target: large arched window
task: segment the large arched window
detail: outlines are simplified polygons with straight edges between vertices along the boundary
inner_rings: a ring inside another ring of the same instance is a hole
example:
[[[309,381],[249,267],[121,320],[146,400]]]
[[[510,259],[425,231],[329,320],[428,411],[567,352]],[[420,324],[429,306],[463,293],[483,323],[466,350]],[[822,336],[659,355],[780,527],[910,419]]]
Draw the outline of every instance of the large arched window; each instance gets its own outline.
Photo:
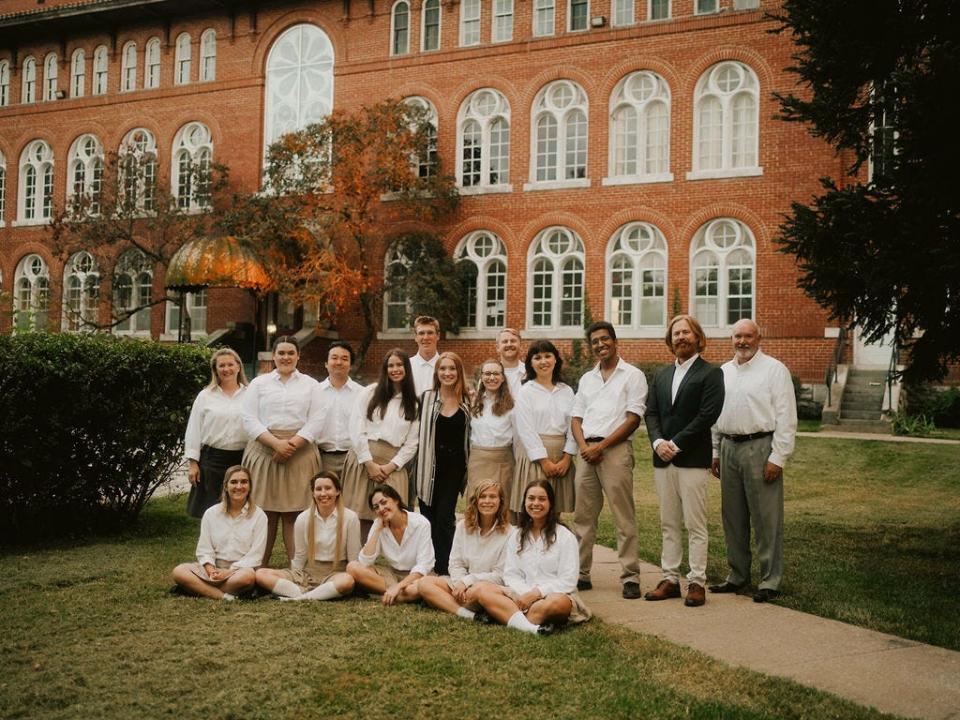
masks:
[[[422,7],[421,51],[433,51],[440,49],[441,39],[441,15],[440,0],[424,0]]]
[[[741,62],[725,61],[709,68],[699,79],[695,91],[693,171],[687,176],[691,179],[762,173],[762,169],[758,166],[758,112],[759,82],[753,70]]]
[[[704,326],[719,327],[731,326],[741,318],[754,318],[755,278],[755,241],[749,228],[739,221],[727,217],[710,221],[699,229],[695,235],[691,247],[691,280],[693,313]]]
[[[155,89],[159,87],[160,81],[161,51],[161,46],[159,38],[153,37],[147,41],[145,48],[144,67],[144,79],[143,84],[145,89]]]
[[[91,254],[85,251],[80,251],[71,256],[64,269],[63,294],[62,329],[71,331],[95,329],[100,289],[100,274],[98,264]]]
[[[466,282],[460,310],[460,326],[466,329],[481,330],[505,327],[506,306],[507,264],[506,251],[502,240],[491,232],[481,230],[470,233],[461,242],[454,256],[463,272],[462,279]]]
[[[29,143],[24,149],[20,157],[18,220],[25,223],[33,223],[50,219],[52,215],[53,199],[53,176],[54,157],[49,145],[44,140],[36,140]]]
[[[182,85],[190,83],[191,77],[192,49],[191,36],[187,33],[182,33],[177,37],[175,45],[174,85]]]
[[[398,0],[393,7],[391,17],[391,38],[390,55],[403,55],[409,52],[410,9],[409,3],[405,0]]]
[[[642,222],[631,222],[618,229],[611,238],[607,250],[608,319],[616,326],[628,330],[639,330],[654,328],[660,333],[666,321],[666,292],[667,246],[662,233],[655,226]]]
[[[150,304],[152,299],[153,267],[141,250],[131,249],[123,253],[118,259],[114,269],[113,280],[113,316],[116,322],[113,329],[120,334],[150,333]]]
[[[71,72],[70,93],[72,98],[78,98],[83,97],[85,93],[86,71],[86,58],[84,49],[78,48],[72,53],[71,64]]]
[[[216,76],[216,31],[212,28],[208,28],[202,33],[200,41],[200,65],[199,78],[200,82],[210,82],[215,80]]]
[[[107,90],[108,80],[108,51],[106,46],[102,45],[94,49],[93,62],[93,81],[92,94],[97,95],[105,94]]]
[[[426,157],[415,157],[415,165],[417,176],[421,178],[428,178],[435,173],[439,161],[437,136],[438,118],[436,109],[428,99],[418,96],[405,98],[404,103],[410,106],[422,110],[427,124],[427,152]]]
[[[52,101],[57,99],[58,83],[58,58],[56,53],[50,53],[45,57],[44,64],[44,84],[43,101]]]
[[[155,138],[147,129],[137,128],[128,132],[121,144],[119,162],[122,202],[127,211],[137,210],[152,211],[154,207],[157,173],[157,150]]]
[[[21,103],[31,103],[36,101],[37,73],[36,59],[29,55],[23,62],[21,68]]]
[[[457,158],[457,177],[462,188],[481,188],[509,190],[510,120],[510,108],[508,100],[498,91],[488,87],[474,92],[466,98],[460,107],[458,115]]]
[[[103,147],[95,136],[87,134],[79,137],[72,143],[68,156],[67,187],[68,201],[72,203],[83,202],[88,212],[92,214],[98,214],[100,210],[100,202],[103,172]]]
[[[124,92],[127,91],[132,91],[136,89],[137,68],[137,48],[136,43],[131,41],[126,43],[123,47],[121,53],[121,71],[120,90]]]
[[[532,243],[528,256],[528,314],[530,327],[541,329],[581,329],[583,322],[584,300],[584,246],[579,236],[570,229],[562,227],[550,227],[540,232]]]
[[[408,320],[410,309],[406,291],[402,286],[398,286],[398,281],[401,282],[407,271],[409,264],[408,258],[400,252],[395,244],[388,251],[385,257],[384,268],[384,277],[394,281],[389,283],[383,299],[383,327],[385,331],[408,329]]]
[[[619,81],[610,97],[610,139],[609,176],[621,182],[637,182],[672,179],[669,170],[670,90],[665,80],[657,74],[647,71],[638,71],[630,74]]]
[[[46,263],[39,255],[31,254],[21,259],[16,268],[14,279],[14,295],[13,300],[14,324],[15,330],[46,330],[48,318],[50,293],[49,269]]]
[[[10,101],[10,65],[8,60],[0,60],[0,107],[9,105]]]
[[[178,207],[185,210],[199,210],[209,206],[210,201],[211,169],[213,147],[209,129],[200,122],[191,122],[181,128],[174,137],[173,148],[171,182],[171,191],[176,199]]]
[[[532,141],[531,153],[534,160],[531,164],[531,183],[560,183],[565,186],[587,186],[586,176],[588,128],[587,120],[588,112],[587,96],[579,85],[569,80],[558,80],[547,85],[538,92],[533,104],[531,137]]]
[[[332,111],[334,96],[334,54],[333,47],[326,33],[318,27],[310,24],[300,24],[290,28],[278,37],[271,47],[267,60],[265,113],[264,154],[269,146],[283,135],[303,128],[312,123],[319,122]]]

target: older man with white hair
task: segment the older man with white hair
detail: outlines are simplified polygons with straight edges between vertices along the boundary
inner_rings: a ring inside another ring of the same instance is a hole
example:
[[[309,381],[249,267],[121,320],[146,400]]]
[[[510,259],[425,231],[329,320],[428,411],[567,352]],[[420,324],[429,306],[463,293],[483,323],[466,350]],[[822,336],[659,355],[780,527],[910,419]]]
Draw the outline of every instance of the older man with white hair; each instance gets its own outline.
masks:
[[[760,576],[754,602],[767,602],[778,598],[783,569],[783,468],[794,448],[797,420],[795,395],[790,373],[783,363],[760,351],[761,334],[759,326],[751,319],[742,319],[735,324],[732,331],[734,358],[722,366],[725,389],[723,409],[713,429],[713,474],[720,479],[722,518],[730,570],[725,581],[708,589],[715,593],[736,592],[749,584],[751,577],[751,556],[750,533],[752,523],[756,537]]]

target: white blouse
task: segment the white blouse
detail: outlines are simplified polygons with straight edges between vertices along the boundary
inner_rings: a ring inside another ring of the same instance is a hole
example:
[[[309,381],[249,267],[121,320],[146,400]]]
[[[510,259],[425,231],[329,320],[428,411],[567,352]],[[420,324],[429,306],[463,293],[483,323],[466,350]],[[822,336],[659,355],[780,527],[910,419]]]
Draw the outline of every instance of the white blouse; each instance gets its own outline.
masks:
[[[579,571],[578,541],[573,533],[561,524],[556,526],[556,541],[546,550],[543,537],[536,539],[528,537],[522,552],[518,551],[520,530],[516,527],[508,540],[503,584],[515,592],[521,595],[535,588],[544,596],[550,593],[570,593],[576,590]]]
[[[430,522],[417,512],[406,511],[408,525],[399,544],[389,528],[382,529],[373,555],[366,555],[361,548],[358,557],[360,563],[371,567],[381,555],[393,569],[402,574],[419,573],[425,576],[431,572],[435,563],[435,556],[431,536]],[[372,526],[370,533],[376,531]]]
[[[252,513],[248,502],[236,517],[231,517],[223,508],[222,504],[218,503],[207,509],[201,519],[200,535],[196,550],[197,560],[202,565],[209,563],[215,565],[217,560],[230,562],[230,569],[247,568],[257,568],[260,564],[266,547],[267,529],[267,518],[263,510],[257,506]]]
[[[494,415],[492,407],[494,402],[494,398],[486,394],[483,399],[483,411],[479,417],[471,417],[470,430],[470,445],[488,448],[499,448],[513,444],[515,436],[515,414],[513,408],[499,417]]]
[[[574,393],[568,385],[559,382],[550,391],[533,379],[524,384],[518,394],[515,407],[517,434],[532,463],[549,456],[539,435],[563,435],[566,439],[563,451],[575,457],[578,453],[578,448],[570,430],[571,414],[574,402]]]
[[[314,378],[294,370],[291,377],[285,383],[281,381],[279,372],[275,370],[252,379],[245,396],[243,406],[243,425],[250,439],[256,439],[269,429],[286,430],[298,430],[296,434],[313,443],[323,428],[326,413],[324,409],[319,384]]]
[[[242,450],[248,439],[243,424],[243,402],[246,386],[239,386],[232,396],[227,395],[218,385],[212,388],[204,388],[198,395],[192,407],[185,434],[185,457],[189,460],[199,460],[201,446],[205,445],[222,450]]]
[[[486,581],[501,585],[506,556],[506,545],[512,533],[509,528],[502,533],[493,528],[484,535],[478,529],[470,533],[466,528],[465,521],[461,519],[457,524],[449,559],[449,577],[452,582],[462,582],[467,588],[480,581]]]
[[[335,552],[337,519],[338,514],[335,509],[326,520],[321,516],[314,506],[298,514],[295,523],[295,554],[291,564],[292,570],[303,570],[307,563],[308,539],[307,535],[309,516],[314,512],[314,560],[318,562],[334,562],[345,559],[349,562],[357,559],[360,548],[360,521],[356,513],[348,508],[343,508],[342,546],[339,552]]]
[[[511,393],[515,399],[516,398],[522,386],[523,380],[526,376],[526,370],[524,365],[521,361],[518,365],[512,368],[504,367],[504,374]]]
[[[374,411],[371,419],[367,419],[367,408],[378,384],[371,384],[358,393],[350,421],[350,436],[352,447],[360,463],[365,463],[372,459],[368,441],[381,440],[399,449],[392,461],[398,468],[404,466],[416,455],[419,439],[419,418],[409,421],[403,417],[402,397],[398,392],[390,401],[383,416],[379,411]]]

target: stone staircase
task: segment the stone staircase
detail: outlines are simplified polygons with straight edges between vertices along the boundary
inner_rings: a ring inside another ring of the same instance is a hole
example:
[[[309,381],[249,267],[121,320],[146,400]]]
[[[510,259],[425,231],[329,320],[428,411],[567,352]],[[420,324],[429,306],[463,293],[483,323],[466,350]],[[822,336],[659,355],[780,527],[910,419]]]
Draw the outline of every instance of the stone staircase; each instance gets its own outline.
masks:
[[[881,418],[886,378],[886,370],[867,370],[851,368],[848,374],[842,397],[838,430],[856,432],[890,433],[890,423]]]

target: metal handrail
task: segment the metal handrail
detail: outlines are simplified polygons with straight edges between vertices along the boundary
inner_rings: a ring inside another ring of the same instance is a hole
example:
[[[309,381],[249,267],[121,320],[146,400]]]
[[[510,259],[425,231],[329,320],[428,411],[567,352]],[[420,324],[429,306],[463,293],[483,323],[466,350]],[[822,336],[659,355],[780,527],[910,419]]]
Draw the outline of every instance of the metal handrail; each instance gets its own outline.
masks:
[[[888,366],[885,382],[886,388],[887,408],[882,412],[891,413],[892,411],[893,389],[894,381],[898,379],[900,374],[897,368],[899,364],[899,348],[895,341],[892,349],[890,362]]]
[[[825,382],[827,390],[827,406],[832,408],[832,385],[836,377],[838,365],[841,363],[842,358],[847,336],[847,327],[840,326],[838,335],[833,353],[825,375]]]

